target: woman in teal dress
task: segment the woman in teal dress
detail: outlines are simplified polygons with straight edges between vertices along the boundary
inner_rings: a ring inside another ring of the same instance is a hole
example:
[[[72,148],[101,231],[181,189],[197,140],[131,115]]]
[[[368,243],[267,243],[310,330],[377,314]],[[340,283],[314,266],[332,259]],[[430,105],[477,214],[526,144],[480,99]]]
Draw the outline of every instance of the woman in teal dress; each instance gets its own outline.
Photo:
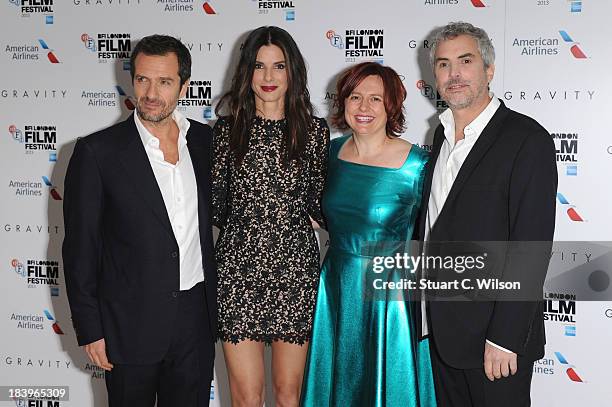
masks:
[[[320,277],[311,344],[308,355],[301,397],[302,405],[310,407],[337,406],[341,407],[364,406],[430,407],[436,406],[428,339],[418,340],[409,296],[414,293],[407,291],[377,291],[372,298],[372,275],[370,248],[372,243],[410,241],[418,212],[427,154],[424,150],[397,137],[404,128],[403,102],[407,92],[394,69],[366,61],[345,71],[338,82],[338,110],[333,119],[335,126],[341,129],[351,128],[352,135],[333,139],[330,146],[327,183],[322,205],[331,239]],[[401,273],[391,272],[385,279],[399,280]]]

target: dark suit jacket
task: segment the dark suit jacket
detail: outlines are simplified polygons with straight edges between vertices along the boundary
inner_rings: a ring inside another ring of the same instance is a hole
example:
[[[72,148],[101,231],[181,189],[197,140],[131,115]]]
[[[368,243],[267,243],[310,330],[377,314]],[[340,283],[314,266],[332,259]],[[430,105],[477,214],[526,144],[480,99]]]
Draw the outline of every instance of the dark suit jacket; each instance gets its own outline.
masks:
[[[69,164],[65,180],[63,257],[68,298],[79,345],[84,345],[105,337],[108,358],[112,363],[135,364],[159,362],[169,346],[179,299],[176,294],[179,290],[179,248],[172,230],[162,196],[132,116],[128,120],[78,140]],[[211,182],[210,177],[212,132],[209,126],[190,120],[191,124],[186,138],[197,182],[199,227],[205,277],[205,286],[208,320],[201,323],[210,325],[212,347],[216,330],[216,269],[214,264],[210,199]]]
[[[429,236],[430,242],[462,241],[552,241],[554,231],[557,176],[554,144],[548,132],[534,120],[507,108],[503,102],[477,140],[461,168]],[[429,329],[441,358],[451,366],[464,369],[482,367],[485,338],[530,360],[537,360],[543,356],[545,341],[542,302],[488,301],[453,302],[449,301],[428,301]],[[422,205],[422,216],[419,222],[419,236],[424,237],[427,210],[434,168],[444,139],[444,129],[440,124],[436,130],[428,169],[425,178]],[[537,281],[543,285],[549,256],[540,267],[530,268],[531,282]]]

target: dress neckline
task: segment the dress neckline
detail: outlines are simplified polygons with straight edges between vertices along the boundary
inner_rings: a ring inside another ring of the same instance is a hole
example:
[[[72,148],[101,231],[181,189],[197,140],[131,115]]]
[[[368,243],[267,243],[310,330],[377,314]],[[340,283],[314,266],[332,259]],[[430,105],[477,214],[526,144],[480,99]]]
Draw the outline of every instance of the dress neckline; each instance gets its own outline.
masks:
[[[403,169],[407,164],[416,146],[412,143],[408,153],[403,163],[400,167],[387,167],[371,165],[359,163],[354,162],[345,160],[340,158],[339,155],[340,152],[345,143],[348,141],[351,136],[344,136],[347,138],[340,145],[336,152],[335,157],[339,162],[360,167],[376,169],[386,171],[398,171]]]
[[[267,119],[257,115],[255,115],[254,120],[256,122],[260,123],[265,126],[274,125],[281,125],[286,123],[286,118],[278,119],[279,120],[271,119]]]

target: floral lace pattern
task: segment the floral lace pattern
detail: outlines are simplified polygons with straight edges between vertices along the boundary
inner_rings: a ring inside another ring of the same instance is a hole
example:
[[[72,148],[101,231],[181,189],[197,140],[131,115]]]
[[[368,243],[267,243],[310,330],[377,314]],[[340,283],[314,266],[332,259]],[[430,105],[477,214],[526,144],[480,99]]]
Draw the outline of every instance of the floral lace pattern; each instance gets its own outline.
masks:
[[[220,118],[214,128],[213,155],[213,221],[220,229],[215,253],[218,266],[218,301],[219,305],[218,332],[221,340],[236,343],[246,339],[269,343],[277,340],[302,344],[310,339],[314,307],[319,277],[319,250],[309,216],[323,224],[320,203],[326,175],[329,143],[329,129],[324,119],[314,118],[308,136],[305,154],[301,160],[294,160],[287,166],[283,161],[285,120],[274,121],[255,118],[251,127],[248,151],[239,167],[234,167],[234,160],[229,144],[231,128],[227,118]]]

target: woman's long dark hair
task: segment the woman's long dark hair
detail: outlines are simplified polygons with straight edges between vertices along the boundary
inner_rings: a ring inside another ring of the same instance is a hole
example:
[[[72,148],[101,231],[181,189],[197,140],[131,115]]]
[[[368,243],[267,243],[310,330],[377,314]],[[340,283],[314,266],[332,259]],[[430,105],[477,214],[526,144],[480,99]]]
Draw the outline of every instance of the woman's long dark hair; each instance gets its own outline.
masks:
[[[230,146],[236,160],[234,164],[239,165],[246,154],[248,149],[251,122],[256,117],[255,98],[251,85],[257,54],[260,48],[265,45],[276,45],[281,49],[284,55],[286,65],[288,86],[284,102],[285,117],[287,124],[285,132],[286,162],[300,158],[305,150],[306,139],[311,121],[313,110],[307,85],[307,72],[304,60],[294,40],[288,32],[278,27],[272,26],[264,26],[256,29],[249,34],[242,48],[239,62],[233,77],[230,90],[221,99],[216,108],[216,116],[221,116],[222,109],[227,105],[231,127]]]

